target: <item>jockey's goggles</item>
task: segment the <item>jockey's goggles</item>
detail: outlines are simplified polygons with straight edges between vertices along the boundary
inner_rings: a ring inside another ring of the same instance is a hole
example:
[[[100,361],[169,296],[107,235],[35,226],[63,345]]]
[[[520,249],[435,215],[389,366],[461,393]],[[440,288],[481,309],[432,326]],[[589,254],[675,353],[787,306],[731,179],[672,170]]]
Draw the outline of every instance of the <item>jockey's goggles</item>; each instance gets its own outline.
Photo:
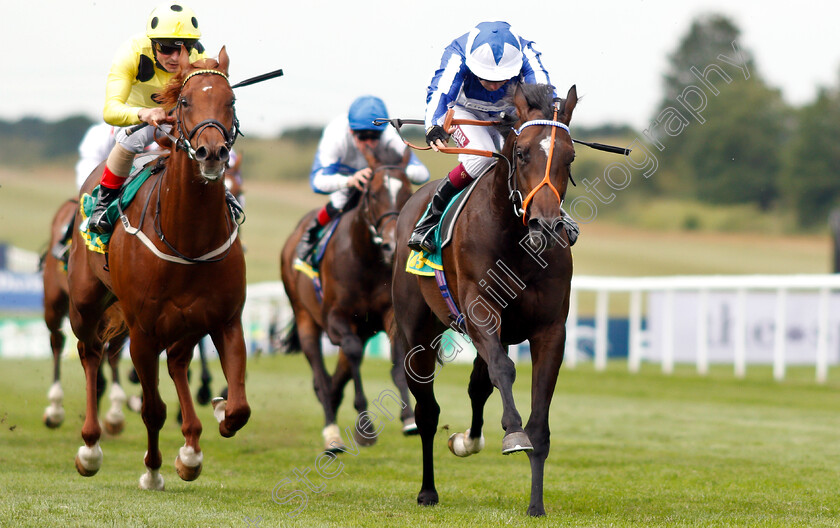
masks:
[[[170,55],[180,50],[182,45],[186,48],[187,52],[190,52],[197,42],[196,40],[182,40],[168,39],[166,40],[160,39],[153,41],[153,46],[158,53],[165,55]]]
[[[380,140],[382,135],[382,131],[378,130],[361,130],[354,132],[355,136],[361,141]]]

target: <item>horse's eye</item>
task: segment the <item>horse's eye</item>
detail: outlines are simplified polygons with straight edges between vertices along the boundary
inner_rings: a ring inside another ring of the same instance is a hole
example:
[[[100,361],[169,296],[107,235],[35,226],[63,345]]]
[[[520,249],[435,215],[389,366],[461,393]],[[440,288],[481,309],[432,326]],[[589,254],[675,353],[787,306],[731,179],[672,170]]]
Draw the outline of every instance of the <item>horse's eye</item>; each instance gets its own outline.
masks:
[[[187,107],[189,106],[189,102],[188,101],[185,97],[181,97],[179,101],[179,105],[183,107]]]
[[[528,153],[525,149],[517,148],[516,152],[516,156],[519,161],[523,162],[527,162],[528,158]]]

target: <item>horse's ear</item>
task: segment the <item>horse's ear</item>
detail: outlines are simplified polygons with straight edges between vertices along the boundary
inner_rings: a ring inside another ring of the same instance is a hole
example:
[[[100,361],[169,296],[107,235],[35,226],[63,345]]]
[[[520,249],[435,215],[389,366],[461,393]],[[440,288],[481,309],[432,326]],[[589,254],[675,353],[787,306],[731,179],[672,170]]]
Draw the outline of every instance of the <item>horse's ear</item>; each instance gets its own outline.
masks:
[[[224,45],[219,52],[219,64],[218,68],[227,75],[228,73],[229,62],[229,58],[226,51],[226,47]]]
[[[181,48],[181,52],[179,55],[179,66],[181,71],[185,72],[189,69],[191,65],[190,58],[190,53],[186,49],[186,47],[182,44]]]
[[[529,107],[528,103],[521,88],[522,84],[518,84],[514,92],[513,102],[517,113],[517,119],[516,128],[523,123],[527,118]]]
[[[573,111],[576,106],[578,99],[576,91],[576,85],[572,85],[568,92],[567,96],[565,99],[564,105],[560,119],[561,122],[567,125],[570,123],[572,116]]]
[[[409,163],[410,162],[412,153],[410,148],[406,147],[403,153],[402,159],[400,163],[400,167],[404,169],[405,168],[406,168]]]
[[[372,170],[376,169],[380,164],[373,151],[374,150],[365,145],[361,145],[360,150],[364,157],[368,165]]]

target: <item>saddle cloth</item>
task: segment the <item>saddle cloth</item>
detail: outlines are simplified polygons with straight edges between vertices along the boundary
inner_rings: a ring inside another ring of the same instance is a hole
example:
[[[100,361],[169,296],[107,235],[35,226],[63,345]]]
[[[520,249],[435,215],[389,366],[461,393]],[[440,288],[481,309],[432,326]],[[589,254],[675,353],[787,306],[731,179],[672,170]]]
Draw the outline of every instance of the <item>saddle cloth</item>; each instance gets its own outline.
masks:
[[[406,265],[406,272],[423,276],[434,276],[436,270],[442,270],[442,248],[447,246],[451,241],[456,221],[465,206],[479,179],[475,179],[471,184],[456,195],[447,206],[438,225],[434,228],[433,235],[437,249],[434,253],[420,252],[411,249]],[[426,208],[421,219],[428,214],[430,203]]]

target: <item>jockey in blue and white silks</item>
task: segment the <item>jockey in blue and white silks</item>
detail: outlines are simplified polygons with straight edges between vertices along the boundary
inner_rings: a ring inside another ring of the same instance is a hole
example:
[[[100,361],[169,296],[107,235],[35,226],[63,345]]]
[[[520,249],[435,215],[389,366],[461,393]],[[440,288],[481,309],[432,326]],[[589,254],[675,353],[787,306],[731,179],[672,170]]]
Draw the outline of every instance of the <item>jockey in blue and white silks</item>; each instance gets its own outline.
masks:
[[[500,112],[510,113],[515,109],[507,96],[512,93],[518,83],[539,84],[551,84],[549,77],[532,42],[517,35],[506,21],[480,23],[445,47],[439,68],[435,73],[427,90],[425,119],[426,141],[435,150],[445,147],[450,136],[443,129],[442,125],[447,111],[453,107],[455,119],[497,120]],[[443,211],[451,198],[476,178],[482,176],[496,162],[493,158],[462,154],[458,156],[459,163],[439,185],[433,197],[429,213],[417,226],[408,243],[409,247],[417,251],[433,252],[436,248],[431,236],[427,236],[437,224]],[[501,150],[505,138],[495,127],[456,125],[451,136],[459,148],[470,148],[497,152]]]
[[[361,150],[365,148],[371,149],[378,158],[382,159],[381,154],[391,151],[397,155],[403,156],[407,147],[395,130],[385,124],[373,125],[374,119],[388,119],[388,113],[384,103],[380,98],[372,96],[361,96],[352,103],[347,114],[336,118],[324,128],[310,173],[310,185],[316,193],[330,194],[329,202],[320,210],[307,228],[297,248],[297,256],[306,261],[317,243],[319,230],[346,208],[353,208],[355,200],[373,175]],[[406,170],[406,175],[413,184],[421,184],[429,180],[429,171],[412,152]]]

